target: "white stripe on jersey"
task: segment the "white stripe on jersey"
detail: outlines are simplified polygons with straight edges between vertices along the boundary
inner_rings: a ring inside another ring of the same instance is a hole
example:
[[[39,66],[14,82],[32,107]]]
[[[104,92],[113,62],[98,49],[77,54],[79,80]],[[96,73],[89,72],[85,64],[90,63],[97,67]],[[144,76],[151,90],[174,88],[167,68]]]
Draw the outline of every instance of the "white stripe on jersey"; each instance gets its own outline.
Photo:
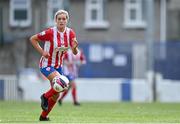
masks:
[[[44,47],[44,51],[49,52],[50,50],[50,42],[49,41],[45,41]],[[43,60],[42,59],[43,67],[46,67],[48,64],[48,59],[44,57],[42,58]]]
[[[55,64],[57,51],[55,51],[55,48],[58,47],[57,40],[58,42],[57,37],[57,28],[55,26],[53,29],[53,47],[52,60],[51,66],[53,66],[54,68]]]
[[[66,30],[67,36],[68,46],[70,49],[70,28],[67,28]]]

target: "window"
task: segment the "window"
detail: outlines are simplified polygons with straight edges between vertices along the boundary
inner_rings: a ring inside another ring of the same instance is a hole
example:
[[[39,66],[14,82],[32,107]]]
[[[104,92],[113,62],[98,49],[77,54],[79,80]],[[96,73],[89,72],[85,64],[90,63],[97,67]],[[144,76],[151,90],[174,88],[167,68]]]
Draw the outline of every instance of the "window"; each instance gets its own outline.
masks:
[[[86,8],[85,13],[85,28],[90,28],[88,29],[95,28],[107,28],[109,27],[109,23],[107,21],[105,14],[105,7],[107,0],[86,0],[85,7]]]
[[[125,8],[124,13],[124,24],[126,28],[144,28],[146,27],[146,23],[144,19],[144,7],[143,9],[144,3],[146,1],[142,0],[124,0],[124,5],[125,3],[124,8],[125,6],[124,10]]]
[[[54,14],[60,9],[64,9],[63,2],[64,0],[48,0],[47,3],[47,8],[48,6],[47,12],[48,16],[47,14],[47,25],[49,26],[53,26],[54,24]],[[65,0],[66,1],[68,0]]]
[[[10,25],[14,27],[25,27],[30,26],[32,18],[31,13],[31,0],[10,0]]]

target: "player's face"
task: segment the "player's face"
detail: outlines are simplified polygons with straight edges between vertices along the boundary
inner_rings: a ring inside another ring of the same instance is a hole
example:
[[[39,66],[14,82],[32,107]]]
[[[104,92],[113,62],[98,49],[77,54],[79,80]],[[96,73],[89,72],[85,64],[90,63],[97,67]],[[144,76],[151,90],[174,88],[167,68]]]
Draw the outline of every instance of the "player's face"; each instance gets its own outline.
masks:
[[[67,23],[67,19],[66,14],[62,13],[60,14],[58,14],[56,18],[57,27],[61,29],[64,29],[66,27]]]

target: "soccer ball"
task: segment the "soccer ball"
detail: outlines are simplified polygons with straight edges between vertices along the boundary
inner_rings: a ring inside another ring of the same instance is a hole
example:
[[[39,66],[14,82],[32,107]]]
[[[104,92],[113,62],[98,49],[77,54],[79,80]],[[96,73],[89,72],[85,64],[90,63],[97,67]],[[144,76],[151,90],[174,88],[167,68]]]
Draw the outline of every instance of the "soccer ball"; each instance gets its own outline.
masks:
[[[68,89],[69,87],[69,81],[67,77],[63,75],[59,75],[61,76],[56,76],[52,81],[53,89],[58,92],[61,92]]]

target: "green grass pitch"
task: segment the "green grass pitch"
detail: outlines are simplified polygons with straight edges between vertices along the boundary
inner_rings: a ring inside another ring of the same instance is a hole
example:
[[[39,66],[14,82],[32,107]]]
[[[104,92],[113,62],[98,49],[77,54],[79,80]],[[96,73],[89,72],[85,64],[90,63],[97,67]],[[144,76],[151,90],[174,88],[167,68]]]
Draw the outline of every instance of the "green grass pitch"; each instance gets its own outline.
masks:
[[[29,123],[47,123],[45,124],[52,123],[123,123],[132,123],[130,124],[137,123],[135,124],[150,123],[154,124],[163,123],[180,123],[180,103],[141,103],[119,102],[115,103],[111,102],[83,102],[81,107],[73,106],[73,104],[69,102],[67,102],[63,103],[61,107],[57,104],[49,116],[51,120],[50,122],[39,122],[38,119],[41,111],[40,104],[41,103],[35,102],[26,102],[0,101],[0,123],[24,123],[22,124]]]

